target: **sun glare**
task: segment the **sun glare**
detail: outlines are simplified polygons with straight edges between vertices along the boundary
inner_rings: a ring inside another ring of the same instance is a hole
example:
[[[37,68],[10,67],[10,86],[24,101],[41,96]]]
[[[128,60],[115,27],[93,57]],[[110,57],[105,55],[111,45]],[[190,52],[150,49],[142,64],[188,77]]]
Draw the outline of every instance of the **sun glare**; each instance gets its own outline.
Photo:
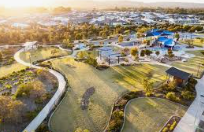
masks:
[[[43,1],[45,0],[0,0],[0,6],[11,7],[23,7],[36,6],[40,6],[44,4]]]

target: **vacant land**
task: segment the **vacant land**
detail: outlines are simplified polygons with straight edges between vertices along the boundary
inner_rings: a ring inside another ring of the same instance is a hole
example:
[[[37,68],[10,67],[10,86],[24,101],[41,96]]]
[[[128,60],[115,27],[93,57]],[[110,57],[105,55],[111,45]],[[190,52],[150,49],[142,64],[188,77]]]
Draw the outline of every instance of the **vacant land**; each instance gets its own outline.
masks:
[[[176,115],[183,116],[186,110],[186,108],[184,107],[164,99],[160,99],[144,98],[140,98],[133,100],[127,107],[125,121],[123,132],[157,132],[161,129],[171,116]]]
[[[70,58],[65,59],[58,59],[52,61],[53,66],[60,71],[65,74],[69,82],[70,87],[66,94],[66,95],[62,102],[51,118],[50,122],[51,128],[53,132],[65,132],[69,131],[71,132],[76,130],[76,128],[80,127],[83,129],[88,129],[91,131],[96,131],[98,132],[103,131],[106,126],[111,113],[111,109],[114,103],[120,95],[129,91],[139,90],[143,89],[141,83],[144,77],[149,76],[154,76],[154,79],[152,81],[158,84],[164,81],[165,77],[165,68],[161,66],[145,65],[132,66],[126,67],[119,66],[110,68],[106,70],[100,71],[96,69],[91,66],[81,62],[77,62]],[[82,110],[81,105],[81,101],[84,94],[88,89],[93,87],[95,90],[94,94],[90,96],[90,101],[87,110]]]
[[[39,49],[27,51],[26,52],[22,52],[20,55],[21,59],[22,59],[27,62],[34,62],[39,60],[48,59],[54,57],[65,56],[70,54],[69,52],[65,51],[63,51],[55,47],[48,47],[44,48],[42,47],[37,48]]]
[[[202,73],[204,70],[204,65],[203,67],[204,61],[204,57],[197,56],[192,58],[191,57],[188,61],[187,59],[187,62],[176,62],[172,63],[172,66],[179,68],[189,73],[194,75],[196,77],[201,77]],[[196,54],[198,54],[197,52]]]

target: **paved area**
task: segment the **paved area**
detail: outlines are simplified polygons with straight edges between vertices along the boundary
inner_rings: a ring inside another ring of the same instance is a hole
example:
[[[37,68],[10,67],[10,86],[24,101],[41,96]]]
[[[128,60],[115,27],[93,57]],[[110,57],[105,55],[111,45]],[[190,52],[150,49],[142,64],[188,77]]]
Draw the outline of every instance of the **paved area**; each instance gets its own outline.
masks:
[[[198,84],[196,86],[197,96],[194,101],[188,109],[187,111],[178,124],[175,129],[174,132],[195,132],[196,128],[198,125],[200,121],[201,118],[204,122],[204,116],[202,114],[204,110],[204,97],[199,96],[202,95],[204,95],[204,75],[202,78],[198,80]]]

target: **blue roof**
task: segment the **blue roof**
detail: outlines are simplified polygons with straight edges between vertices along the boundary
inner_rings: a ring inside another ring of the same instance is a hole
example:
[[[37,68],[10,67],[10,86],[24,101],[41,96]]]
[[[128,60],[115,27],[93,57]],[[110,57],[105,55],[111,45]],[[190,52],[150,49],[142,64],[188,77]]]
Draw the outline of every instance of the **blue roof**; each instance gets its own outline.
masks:
[[[170,39],[166,37],[160,37],[156,40],[159,42],[162,42],[163,45],[171,47],[175,45],[175,41],[171,38]]]
[[[165,46],[167,46],[171,47],[175,45],[175,43],[173,39],[167,39],[164,43]]]
[[[169,38],[165,37],[160,37],[156,40],[160,42],[164,42]]]
[[[164,30],[161,35],[163,36],[166,35],[173,35],[173,32],[172,32],[165,30]]]
[[[167,35],[171,35],[174,33],[166,30],[153,29],[146,32],[146,37],[157,36],[161,36],[159,35],[163,36]]]

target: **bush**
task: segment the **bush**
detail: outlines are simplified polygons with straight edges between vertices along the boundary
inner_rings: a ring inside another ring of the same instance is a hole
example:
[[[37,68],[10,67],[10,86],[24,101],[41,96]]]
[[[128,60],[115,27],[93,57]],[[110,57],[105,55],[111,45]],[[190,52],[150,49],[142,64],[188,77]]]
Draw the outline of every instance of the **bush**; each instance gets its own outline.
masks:
[[[193,100],[195,97],[194,93],[193,93],[189,91],[182,91],[181,95],[182,97],[183,98],[187,100]]]
[[[172,101],[179,101],[179,98],[175,96],[177,95],[173,92],[169,92],[166,94],[166,98]]]
[[[172,131],[173,131],[177,124],[177,122],[175,120],[172,125],[171,125],[169,130]]]
[[[161,131],[163,132],[167,132],[168,130],[168,128],[166,127]]]

